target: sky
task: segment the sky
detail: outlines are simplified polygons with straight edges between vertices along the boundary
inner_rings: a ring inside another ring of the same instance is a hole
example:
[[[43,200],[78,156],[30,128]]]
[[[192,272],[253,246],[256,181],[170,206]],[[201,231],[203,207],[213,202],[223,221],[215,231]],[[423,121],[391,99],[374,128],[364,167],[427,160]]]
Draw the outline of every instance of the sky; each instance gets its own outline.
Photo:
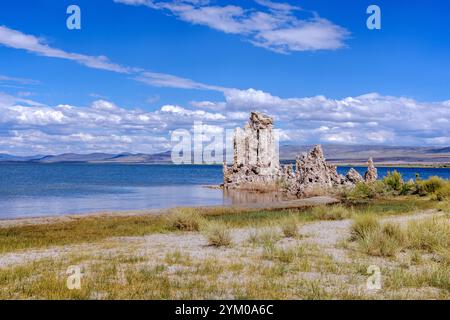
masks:
[[[202,0],[70,0],[0,1],[0,152],[18,155],[105,152],[153,153],[171,149],[171,132],[178,129],[191,129],[195,121],[202,123],[205,134],[218,134],[225,129],[244,125],[251,111],[261,111],[273,116],[283,144],[345,144],[421,146],[449,146],[450,140],[450,1],[354,0],[301,0],[280,2],[265,0],[228,1]],[[368,5],[377,4],[381,11],[381,30],[371,30],[366,25]],[[69,30],[66,24],[68,5],[78,5],[81,13],[81,29]]]

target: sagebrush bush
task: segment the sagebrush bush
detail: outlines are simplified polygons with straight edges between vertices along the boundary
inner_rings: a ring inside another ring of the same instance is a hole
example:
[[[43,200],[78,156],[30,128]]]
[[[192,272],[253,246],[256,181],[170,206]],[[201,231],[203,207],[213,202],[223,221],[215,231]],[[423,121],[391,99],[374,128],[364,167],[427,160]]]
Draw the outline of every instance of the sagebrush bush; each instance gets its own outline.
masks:
[[[231,245],[232,241],[231,235],[229,230],[226,225],[219,224],[215,223],[211,223],[207,225],[205,232],[206,237],[209,245],[218,247]]]
[[[383,183],[393,190],[396,191],[400,191],[403,184],[403,181],[402,176],[398,171],[394,170],[393,172],[388,171],[387,176],[382,179]]]
[[[444,200],[450,196],[450,181],[441,178],[436,176],[433,176],[428,179],[424,180],[418,179],[416,180],[415,189],[414,193],[423,196],[434,194],[436,199],[440,201]]]
[[[445,180],[441,178],[436,176],[433,176],[426,180],[423,180],[420,182],[425,192],[430,193],[435,193],[438,189],[442,188],[445,184]]]
[[[375,193],[372,187],[367,184],[363,182],[360,182],[356,184],[356,186],[352,189],[351,189],[347,196],[350,199],[371,199],[376,197],[376,191]]]
[[[352,215],[353,211],[354,210],[344,207],[346,206],[340,205],[330,205],[332,206],[320,205],[322,206],[317,206],[311,209],[311,211],[312,215],[318,219],[323,220],[340,220],[348,218]]]
[[[416,184],[414,181],[410,180],[402,185],[399,191],[399,194],[402,195],[409,195],[415,193],[416,189]]]
[[[450,181],[446,181],[446,183],[440,188],[436,191],[436,199],[439,201],[450,200]]]
[[[171,229],[179,230],[184,231],[199,231],[201,227],[205,220],[195,209],[191,208],[178,208],[171,211],[167,216],[167,226]]]

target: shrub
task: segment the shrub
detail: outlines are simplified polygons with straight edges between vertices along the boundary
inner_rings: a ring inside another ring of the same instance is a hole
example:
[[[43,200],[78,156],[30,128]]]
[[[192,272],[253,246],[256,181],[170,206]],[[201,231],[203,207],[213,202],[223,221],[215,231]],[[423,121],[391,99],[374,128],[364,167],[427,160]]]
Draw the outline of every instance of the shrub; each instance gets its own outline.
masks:
[[[332,206],[320,205],[322,206],[317,206],[313,208],[312,208],[311,212],[313,216],[321,220],[340,220],[351,217],[352,211],[352,210],[345,207],[341,205],[330,205]]]
[[[376,193],[374,192],[373,188],[370,187],[370,185],[363,182],[360,182],[356,184],[356,185],[348,194],[348,198],[353,199],[371,199],[376,197]]]
[[[400,191],[403,184],[403,181],[402,176],[398,171],[394,170],[393,172],[388,171],[387,176],[382,179],[383,183],[393,190],[396,191]]]
[[[400,191],[399,190],[400,195],[407,195],[412,194],[414,193],[416,189],[416,185],[412,179],[411,180],[405,183],[401,186]]]
[[[377,180],[379,181],[369,182],[371,183],[360,182],[346,194],[346,198],[351,199],[373,199],[378,197],[382,195],[386,192],[385,188],[385,184],[381,181]]]
[[[363,239],[372,232],[378,231],[381,227],[379,221],[374,216],[370,215],[360,215],[355,217],[354,221],[351,227],[350,233],[351,235],[350,240],[355,241]]]
[[[201,226],[205,220],[195,209],[191,208],[178,208],[169,213],[167,217],[167,226],[171,229],[186,231],[199,231]]]
[[[223,246],[227,246],[231,245],[231,235],[229,231],[226,226],[219,224],[215,223],[211,223],[207,226],[206,231],[206,235],[208,242],[209,245],[218,247]]]
[[[450,201],[450,181],[447,181],[441,188],[436,191],[436,199],[439,201],[447,200],[448,198]]]
[[[445,184],[445,180],[442,179],[442,178],[435,176],[433,176],[429,178],[430,179],[420,181],[425,192],[430,193],[435,193],[438,189],[442,188]]]
[[[430,194],[435,194],[437,200],[445,200],[450,194],[450,182],[441,178],[436,176],[433,176],[426,180],[416,180],[416,189],[415,193],[424,196]]]

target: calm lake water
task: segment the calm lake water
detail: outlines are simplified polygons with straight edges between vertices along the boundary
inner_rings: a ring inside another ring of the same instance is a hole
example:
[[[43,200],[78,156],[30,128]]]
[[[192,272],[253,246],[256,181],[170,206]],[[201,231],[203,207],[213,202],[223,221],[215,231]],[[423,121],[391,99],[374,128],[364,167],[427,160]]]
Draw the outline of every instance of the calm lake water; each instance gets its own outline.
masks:
[[[109,164],[38,164],[2,163],[0,167],[0,219],[8,218],[110,211],[151,209],[181,206],[217,205],[230,203],[231,200],[224,196],[222,190],[207,188],[203,185],[216,185],[222,183],[222,166],[217,165],[141,165]],[[450,179],[450,168],[389,168],[378,168],[379,175],[384,176],[387,172],[395,169],[403,174],[404,179],[414,178],[417,172],[423,178],[435,175]],[[346,173],[349,167],[338,167],[339,173]],[[356,168],[362,175],[367,168]]]

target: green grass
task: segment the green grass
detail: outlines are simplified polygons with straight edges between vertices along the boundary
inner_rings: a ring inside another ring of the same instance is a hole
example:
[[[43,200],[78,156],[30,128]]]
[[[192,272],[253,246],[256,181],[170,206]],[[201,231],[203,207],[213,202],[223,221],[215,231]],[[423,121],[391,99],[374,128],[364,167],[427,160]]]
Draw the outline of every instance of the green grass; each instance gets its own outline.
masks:
[[[188,231],[199,231],[204,223],[204,219],[198,212],[195,208],[176,208],[165,217],[167,221],[166,222],[168,228],[173,230]]]
[[[353,212],[353,208],[351,207],[346,207],[342,205],[334,205],[328,206],[323,205],[312,208],[311,210],[310,210],[313,216],[318,219],[321,220],[340,220],[344,219],[349,218],[352,216]]]
[[[106,238],[120,236],[140,236],[151,233],[164,232],[168,231],[162,219],[154,216],[139,216],[117,217],[106,216],[104,217],[86,217],[78,218],[72,221],[25,226],[16,226],[0,228],[0,253],[8,252],[23,249],[53,246],[95,242]]]
[[[360,215],[355,218],[351,228],[351,241],[356,241],[363,252],[369,255],[374,256],[393,257],[401,250],[409,249],[414,250],[414,253],[417,257],[417,250],[421,250],[441,256],[443,260],[447,260],[450,255],[450,221],[445,217],[440,217],[428,218],[417,221],[410,221],[405,229],[398,224],[394,223],[387,223],[381,224],[376,216],[370,215]]]
[[[412,221],[408,224],[407,231],[407,236],[409,240],[409,248],[423,250],[430,252],[438,252],[443,249],[450,250],[450,221],[446,218],[432,218],[419,221]]]
[[[91,243],[112,237],[127,236],[140,236],[148,234],[169,232],[175,230],[199,230],[201,221],[225,224],[230,228],[259,227],[270,225],[280,225],[287,220],[300,224],[324,218],[338,219],[351,214],[346,212],[346,208],[353,214],[364,214],[387,215],[403,214],[419,210],[427,209],[439,206],[443,208],[446,203],[413,197],[404,197],[399,199],[373,200],[369,202],[350,202],[344,205],[323,206],[318,209],[310,208],[283,210],[259,210],[223,208],[184,209],[181,214],[177,213],[170,217],[151,215],[119,216],[76,217],[71,221],[25,226],[13,226],[0,228],[0,253],[4,253],[24,249],[84,243]],[[317,214],[322,210],[323,214]]]

